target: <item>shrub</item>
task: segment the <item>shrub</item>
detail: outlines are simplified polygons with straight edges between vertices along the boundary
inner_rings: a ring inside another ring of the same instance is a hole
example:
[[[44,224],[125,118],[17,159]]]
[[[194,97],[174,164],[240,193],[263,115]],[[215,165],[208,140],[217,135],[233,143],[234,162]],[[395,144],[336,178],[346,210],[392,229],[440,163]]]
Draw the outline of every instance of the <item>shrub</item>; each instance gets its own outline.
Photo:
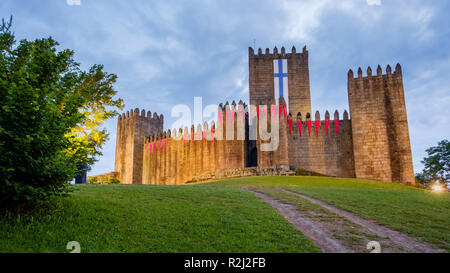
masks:
[[[108,175],[102,175],[98,176],[88,177],[88,183],[91,184],[120,184],[120,180],[112,176]]]
[[[3,20],[0,26],[0,206],[10,206],[69,193],[70,188],[68,183],[77,175],[77,164],[92,164],[107,136],[106,131],[97,129],[103,121],[117,114],[108,107],[122,107],[122,101],[111,99],[116,93],[112,86],[116,79],[115,75],[103,72],[103,66],[95,65],[87,72],[83,72],[73,58],[74,52],[69,50],[57,51],[58,43],[51,38],[32,41],[22,40],[16,45],[14,34],[10,31],[12,19],[8,23]]]

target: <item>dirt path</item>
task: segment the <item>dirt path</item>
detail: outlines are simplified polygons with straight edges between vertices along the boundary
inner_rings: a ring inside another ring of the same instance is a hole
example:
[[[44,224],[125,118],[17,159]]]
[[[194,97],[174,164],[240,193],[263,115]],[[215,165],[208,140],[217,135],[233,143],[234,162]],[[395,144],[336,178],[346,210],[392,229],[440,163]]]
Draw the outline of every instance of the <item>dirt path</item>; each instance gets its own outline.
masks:
[[[343,244],[338,240],[334,239],[320,224],[299,214],[297,210],[294,206],[287,204],[282,203],[264,194],[251,190],[247,187],[243,187],[244,190],[251,192],[278,210],[281,215],[286,219],[307,237],[311,239],[323,252],[330,253],[350,253],[354,251]]]
[[[366,247],[367,243],[371,241],[376,241],[381,244],[383,253],[408,252],[428,253],[445,252],[404,234],[384,227],[371,220],[367,220],[317,199],[298,193],[277,187],[270,188],[279,192],[283,192],[293,197],[286,199],[273,198],[267,194],[273,195],[268,190],[266,194],[261,191],[248,187],[241,188],[252,193],[271,205],[286,219],[307,237],[311,239],[324,253],[338,253],[369,252]],[[307,204],[303,203],[308,201],[316,207],[309,207]],[[294,197],[301,197],[302,202],[298,203],[300,200]]]
[[[425,243],[421,242],[416,239],[399,232],[380,225],[373,221],[362,218],[354,214],[336,207],[317,199],[295,192],[287,190],[280,188],[276,188],[278,189],[305,199],[328,210],[344,217],[350,221],[367,229],[372,233],[382,237],[386,237],[397,245],[401,246],[403,248],[408,252],[429,253],[433,253],[444,252],[444,251],[433,247]]]

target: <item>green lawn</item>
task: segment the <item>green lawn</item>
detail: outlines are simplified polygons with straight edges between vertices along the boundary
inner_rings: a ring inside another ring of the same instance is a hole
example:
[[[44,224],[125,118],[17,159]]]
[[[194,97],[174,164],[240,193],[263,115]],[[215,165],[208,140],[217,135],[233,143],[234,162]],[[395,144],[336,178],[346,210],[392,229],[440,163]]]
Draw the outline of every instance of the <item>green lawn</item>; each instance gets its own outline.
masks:
[[[423,238],[423,240],[450,252],[450,194],[446,193],[435,193],[427,191],[404,190],[356,189],[326,188],[328,189],[309,187],[291,186],[286,188],[290,190],[311,196],[357,214],[365,218],[374,220],[392,229],[400,231],[415,237]]]
[[[205,184],[217,186],[295,186],[313,187],[328,188],[349,188],[356,189],[360,188],[364,189],[368,188],[379,189],[388,189],[420,191],[422,190],[400,184],[367,180],[343,178],[317,177],[301,176],[279,176],[265,177],[255,176],[253,177],[247,177],[232,179],[228,179],[206,183],[192,184],[195,185],[205,185]]]
[[[392,229],[397,230],[422,239],[440,248],[450,251],[450,193],[437,193],[393,183],[378,182],[365,180],[347,179],[340,179],[321,177],[249,177],[239,179],[219,181],[213,184],[218,185],[229,185],[276,186],[311,196],[339,207],[368,219],[372,219]]]
[[[141,186],[82,186],[71,197],[55,201],[48,207],[43,206],[28,214],[14,215],[5,215],[0,218],[0,252],[68,252],[65,245],[70,241],[79,241],[82,253],[91,252],[320,252],[317,248],[271,207],[252,194],[233,187],[213,187],[205,185],[193,187],[189,186],[167,187]]]
[[[423,239],[434,245],[450,251],[450,193],[438,194],[397,184],[362,180],[319,177],[250,177],[182,186],[123,186],[119,185],[103,186],[80,186],[70,197],[54,200],[46,205],[42,204],[28,213],[0,215],[0,252],[68,252],[65,245],[70,241],[79,241],[82,252],[285,252],[319,252],[312,242],[301,234],[274,209],[251,193],[241,190],[239,186],[281,187],[317,198],[395,229]]]

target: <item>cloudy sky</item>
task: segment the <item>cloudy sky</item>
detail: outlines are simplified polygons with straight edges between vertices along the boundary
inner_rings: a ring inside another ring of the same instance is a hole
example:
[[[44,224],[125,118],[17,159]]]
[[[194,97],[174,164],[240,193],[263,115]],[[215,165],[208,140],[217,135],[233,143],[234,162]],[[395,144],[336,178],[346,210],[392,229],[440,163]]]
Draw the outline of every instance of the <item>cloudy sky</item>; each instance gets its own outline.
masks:
[[[294,45],[300,50],[306,44],[310,53],[311,96],[313,109],[321,112],[348,109],[347,86],[347,70],[352,69],[391,65],[402,63],[415,172],[422,170],[420,162],[425,154],[423,150],[450,136],[450,54],[450,2],[445,0],[424,1],[420,0],[277,0],[236,1],[232,0],[179,1],[120,0],[1,0],[0,5],[1,17],[14,16],[14,30],[18,39],[32,39],[51,36],[59,42],[62,48],[69,48],[75,51],[77,60],[85,70],[95,64],[104,64],[107,71],[119,75],[116,87],[128,110],[136,107],[164,114],[167,128],[176,120],[170,116],[172,107],[178,104],[193,105],[193,96],[202,96],[204,104],[216,104],[230,100],[248,100],[248,47],[255,45],[264,49],[284,46],[289,49]],[[116,120],[105,124],[112,136],[104,148],[104,155],[94,167],[90,175],[113,171],[114,165]]]

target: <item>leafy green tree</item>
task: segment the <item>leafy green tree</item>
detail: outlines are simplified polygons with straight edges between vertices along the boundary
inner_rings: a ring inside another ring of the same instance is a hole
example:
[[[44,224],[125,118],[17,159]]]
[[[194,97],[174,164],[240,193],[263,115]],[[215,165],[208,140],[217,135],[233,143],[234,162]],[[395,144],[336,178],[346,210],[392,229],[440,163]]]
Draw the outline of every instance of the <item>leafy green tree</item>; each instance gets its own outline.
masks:
[[[112,88],[117,76],[103,72],[103,66],[94,66],[87,72],[83,72],[73,58],[74,53],[69,50],[57,51],[58,43],[51,38],[32,41],[23,40],[17,43],[11,29],[12,18],[9,22],[2,21],[0,28],[0,205],[4,206],[66,194],[69,190],[68,182],[74,178],[79,164],[92,164],[107,136],[104,130],[99,129],[103,121],[117,114],[111,107],[122,107],[122,101],[112,99],[117,92]]]
[[[424,164],[424,168],[423,172],[416,175],[416,179],[421,183],[427,186],[431,183],[437,182],[449,185],[450,181],[450,142],[447,140],[441,140],[437,146],[426,149],[427,155],[422,162]]]
[[[85,103],[80,110],[83,115],[83,120],[66,135],[69,138],[72,145],[64,152],[69,156],[75,156],[80,159],[79,165],[90,167],[95,163],[98,157],[102,155],[101,150],[102,146],[108,139],[109,135],[106,130],[102,127],[105,121],[117,115],[116,109],[123,109],[123,103],[122,99],[113,99],[117,92],[114,90],[113,85],[116,82],[117,76],[113,74],[108,74],[103,71],[103,66],[99,65],[95,65],[87,72],[81,72],[78,76],[78,86],[77,91],[85,98]]]

